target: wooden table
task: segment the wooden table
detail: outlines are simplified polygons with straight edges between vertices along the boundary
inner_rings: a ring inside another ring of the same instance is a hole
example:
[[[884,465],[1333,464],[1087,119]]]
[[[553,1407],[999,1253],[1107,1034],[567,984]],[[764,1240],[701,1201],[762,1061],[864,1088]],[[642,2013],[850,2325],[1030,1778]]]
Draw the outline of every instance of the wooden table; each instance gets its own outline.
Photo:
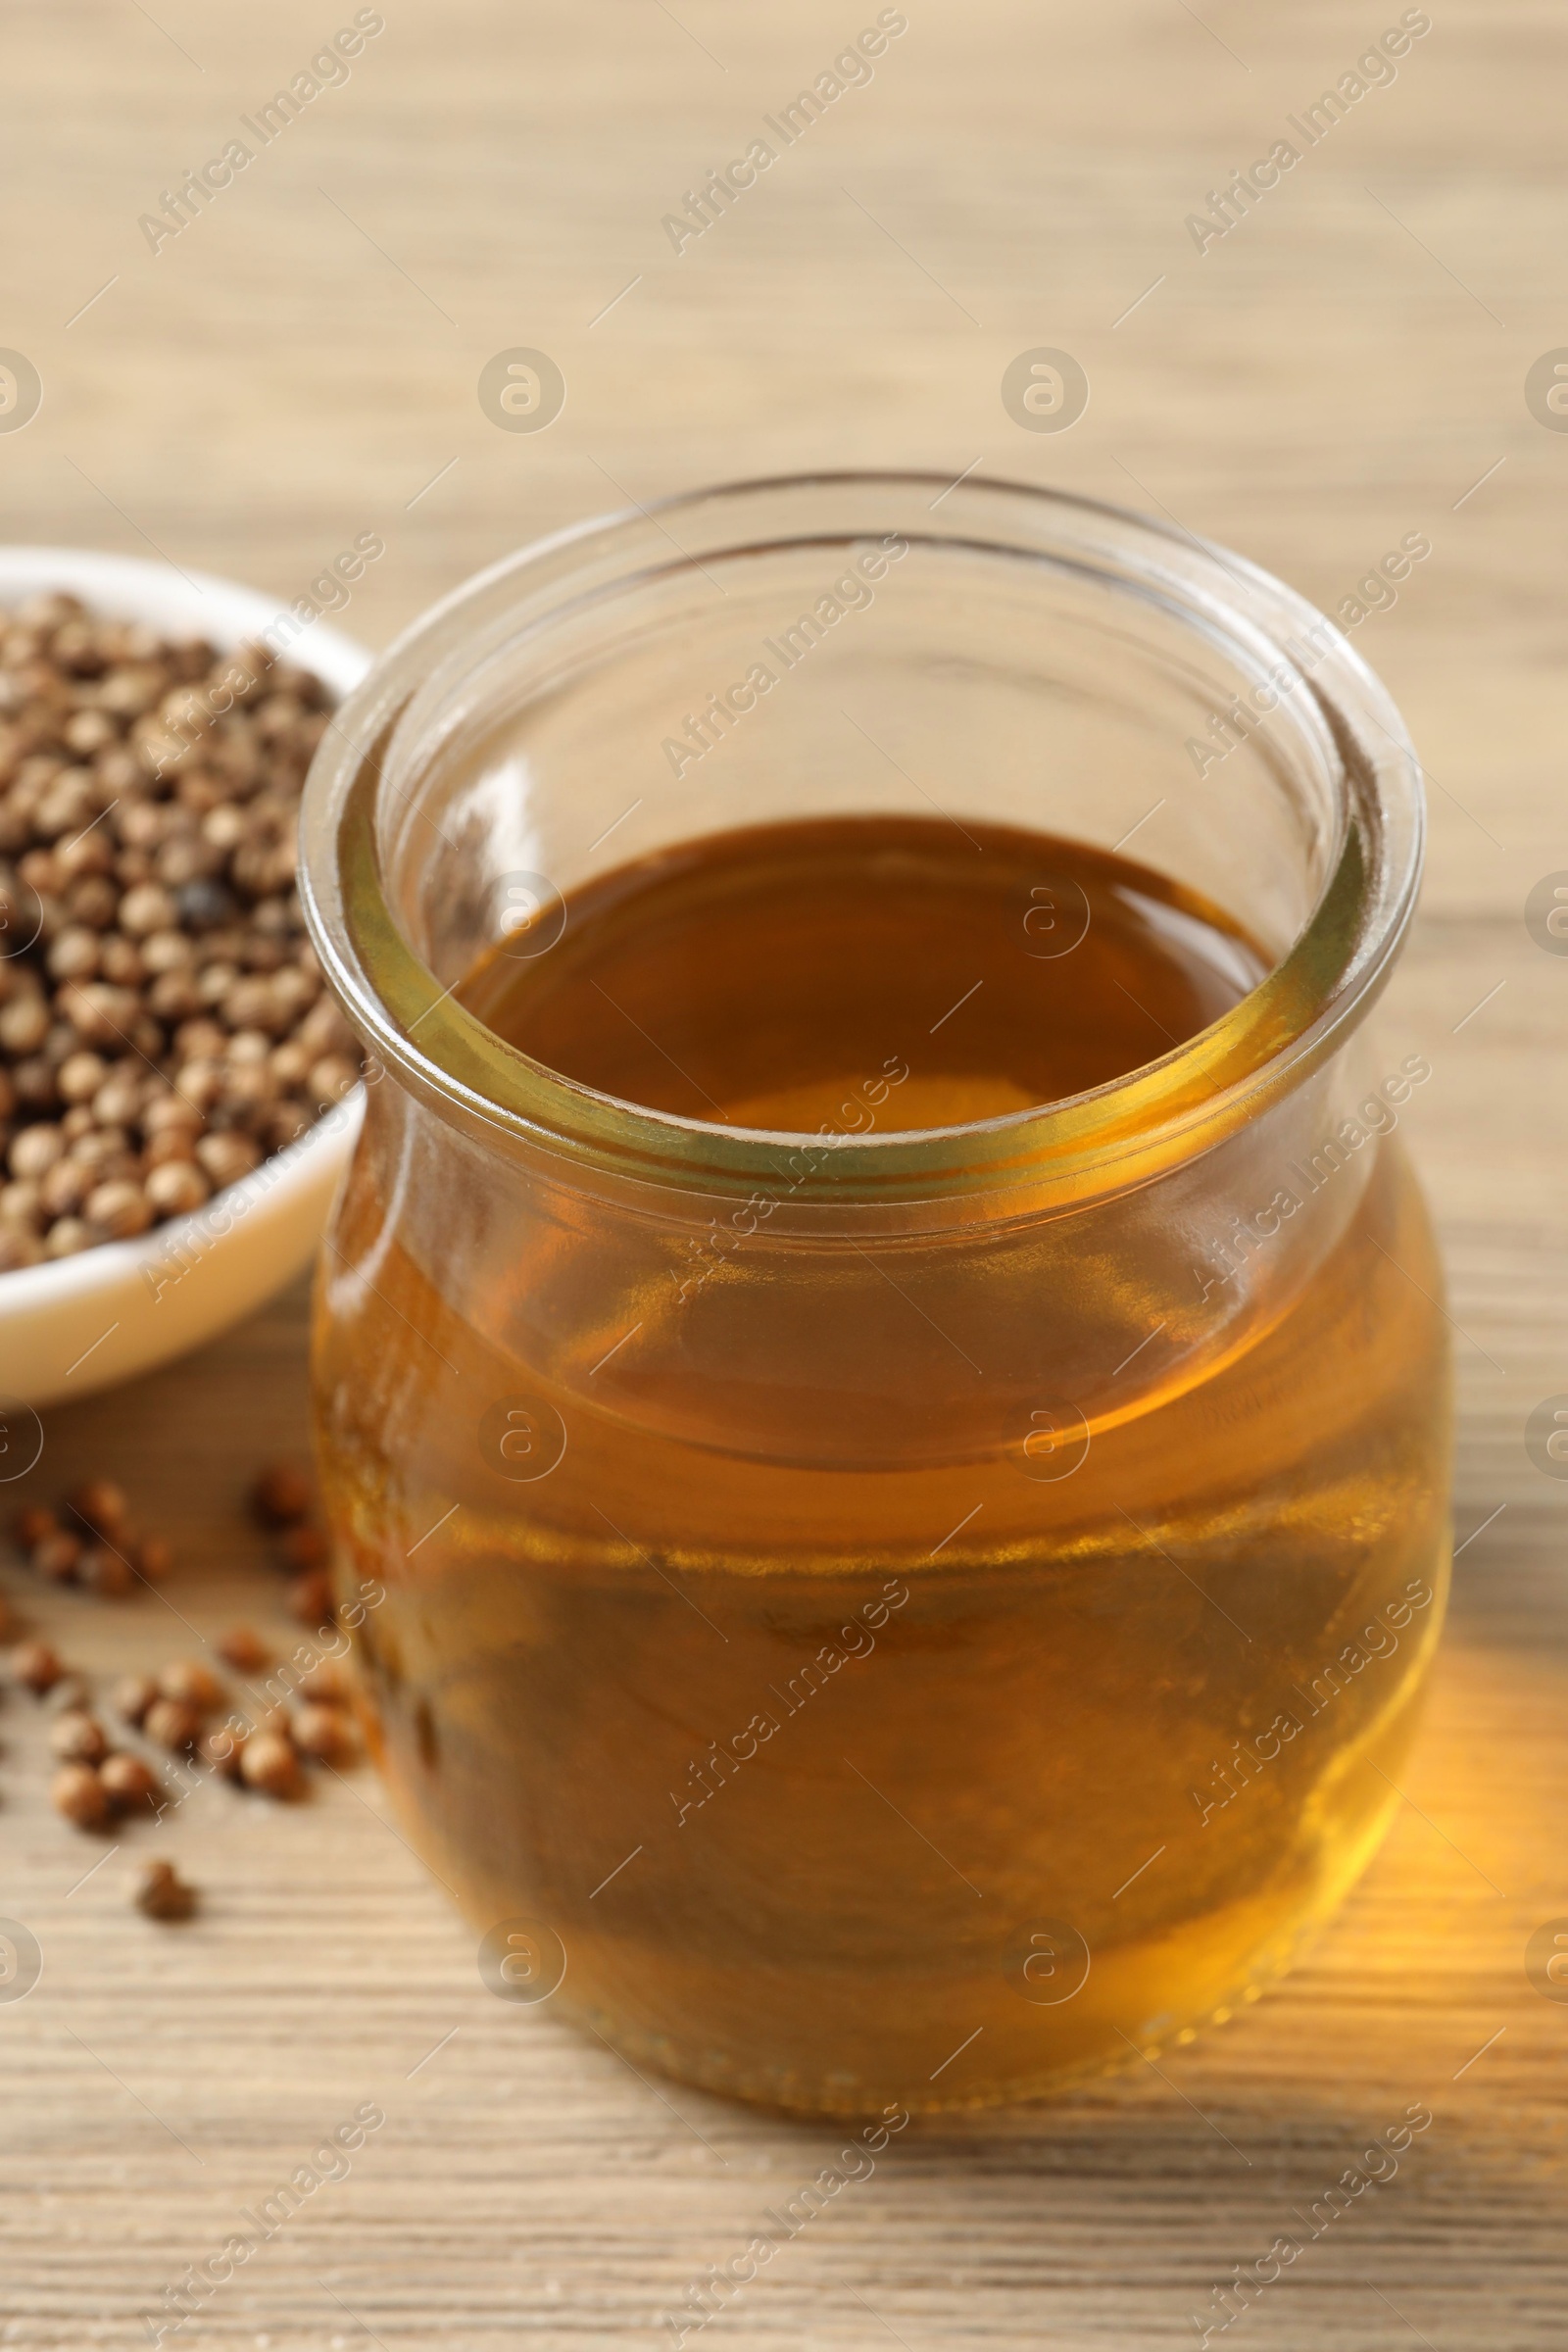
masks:
[[[732,2343],[1152,2347],[1191,2341],[1216,2282],[1262,2252],[1411,2100],[1436,2124],[1236,2325],[1249,2346],[1513,2352],[1562,2341],[1565,2008],[1530,1988],[1525,1940],[1568,1909],[1568,1610],[1561,1487],[1526,1458],[1526,1414],[1568,1384],[1561,1047],[1568,970],[1524,929],[1530,886],[1568,862],[1560,781],[1560,609],[1567,441],[1526,409],[1526,369],[1567,337],[1559,22],[1535,0],[1447,0],[1389,85],[1369,89],[1235,229],[1199,251],[1185,220],[1351,65],[1399,10],[1183,0],[908,5],[909,28],[721,221],[676,255],[661,220],[875,16],[810,1],[779,16],[694,0],[580,0],[575,10],[387,0],[385,29],[156,255],[136,221],[318,51],[331,11],[116,4],[14,13],[5,32],[13,198],[3,330],[41,372],[42,412],[0,445],[8,535],[162,553],[294,596],[360,531],[386,539],[343,621],[373,645],[482,562],[576,515],[717,475],[854,464],[984,468],[1156,508],[1257,557],[1332,608],[1405,531],[1426,531],[1434,553],[1355,639],[1394,686],[1433,765],[1433,848],[1423,922],[1381,1019],[1393,1051],[1428,1053],[1436,1073],[1408,1115],[1449,1254],[1461,1402],[1457,1597],[1429,1719],[1391,1841],[1315,1957],[1275,1996],[1192,2048],[1055,2108],[913,2129],[714,2326]],[[127,1908],[124,1849],[104,1861],[43,1809],[40,1718],[15,1700],[3,1709],[4,1901],[45,1946],[38,1990],[1,2012],[3,2346],[133,2345],[163,2290],[365,2100],[387,2122],[174,2341],[227,2347],[652,2344],[660,2312],[825,2161],[836,2139],[639,2078],[605,2048],[481,1989],[467,1934],[399,1838],[365,1773],[289,1811],[208,1790],[168,1826],[167,1846],[206,1890],[200,1920],[168,1932]],[[178,1544],[167,1603],[200,1635],[275,1592],[236,1503],[253,1466],[302,1438],[304,1301],[292,1295],[193,1361],[48,1419],[40,1490],[105,1468]],[[95,1669],[193,1646],[166,1608],[61,1599],[38,1619]],[[1038,344],[1069,348],[1094,387],[1083,421],[1055,438],[1015,427],[998,398],[1004,366]],[[483,362],[511,346],[543,347],[566,374],[565,413],[536,436],[496,431],[474,397]]]

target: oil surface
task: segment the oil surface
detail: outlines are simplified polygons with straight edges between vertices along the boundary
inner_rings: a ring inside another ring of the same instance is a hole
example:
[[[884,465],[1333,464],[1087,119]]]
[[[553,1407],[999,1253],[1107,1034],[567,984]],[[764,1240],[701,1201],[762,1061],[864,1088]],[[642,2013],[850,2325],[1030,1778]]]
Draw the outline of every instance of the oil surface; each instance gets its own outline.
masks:
[[[807,1132],[835,1117],[846,1092],[895,1054],[912,1065],[897,1102],[897,1126],[909,1130],[992,1118],[1090,1090],[1157,1058],[1214,1020],[1265,974],[1263,955],[1220,910],[1152,870],[1085,845],[973,821],[964,829],[938,816],[803,821],[722,834],[626,865],[570,896],[561,936],[559,906],[503,942],[461,993],[492,1029],[551,1068],[625,1101],[682,1117]]]

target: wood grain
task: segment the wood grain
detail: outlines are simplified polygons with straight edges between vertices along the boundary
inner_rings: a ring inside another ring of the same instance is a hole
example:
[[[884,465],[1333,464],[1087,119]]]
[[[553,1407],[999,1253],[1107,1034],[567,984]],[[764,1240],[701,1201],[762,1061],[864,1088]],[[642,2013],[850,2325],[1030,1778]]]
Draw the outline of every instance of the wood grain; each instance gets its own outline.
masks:
[[[676,257],[660,220],[875,15],[809,0],[783,16],[695,0],[581,0],[574,10],[387,0],[385,32],[178,238],[150,253],[136,219],[315,53],[348,8],[71,0],[7,19],[8,294],[2,333],[43,375],[42,412],[0,445],[7,535],[158,552],[293,596],[360,530],[387,539],[342,623],[375,645],[482,562],[578,515],[717,476],[831,465],[969,466],[1157,509],[1245,550],[1332,607],[1405,530],[1427,531],[1434,554],[1354,639],[1398,695],[1432,768],[1433,849],[1423,921],[1380,1018],[1392,1053],[1424,1050],[1435,1067],[1407,1121],[1446,1242],[1460,1389],[1458,1592],[1429,1719],[1389,1846],[1315,1955],[1281,1991],[1195,2047],[1057,2107],[910,2131],[714,2325],[714,2342],[1145,2349],[1193,2340],[1214,2284],[1264,2251],[1410,2100],[1436,2115],[1392,2180],[1357,2199],[1230,2333],[1281,2352],[1535,2352],[1563,2336],[1563,2082],[1568,2013],[1526,1983],[1525,1939],[1568,1908],[1567,1494],[1522,1448],[1530,1407],[1568,1386],[1561,1049],[1568,970],[1523,928],[1530,885],[1568,862],[1558,718],[1566,437],[1542,429],[1524,405],[1525,370],[1568,334],[1560,18],[1536,0],[1447,0],[1423,38],[1239,228],[1199,256],[1184,220],[1400,13],[1238,0],[908,4],[909,29],[728,218]],[[660,2313],[828,2158],[835,2138],[639,2079],[607,2049],[481,1990],[467,1936],[359,1774],[286,1813],[209,1788],[160,1835],[206,1894],[199,1921],[159,1931],[126,1906],[127,1861],[69,1834],[42,1805],[41,1717],[11,1700],[0,1725],[4,1902],[45,1948],[37,1991],[0,2012],[5,2152],[0,2344],[47,2348],[145,2342],[140,2316],[364,2100],[387,2123],[175,2339],[197,2347],[570,2347],[656,2340]],[[164,1605],[56,1600],[36,1620],[94,1670],[155,1658],[275,1595],[236,1500],[257,1460],[301,1439],[304,1304],[292,1295],[193,1361],[49,1419],[40,1490],[98,1467],[123,1477],[181,1555]],[[1035,344],[1066,345],[1091,374],[1089,414],[1057,439],[1019,431],[997,397],[1005,362]],[[500,434],[476,405],[478,368],[509,345],[544,347],[566,372],[567,409],[547,434]]]

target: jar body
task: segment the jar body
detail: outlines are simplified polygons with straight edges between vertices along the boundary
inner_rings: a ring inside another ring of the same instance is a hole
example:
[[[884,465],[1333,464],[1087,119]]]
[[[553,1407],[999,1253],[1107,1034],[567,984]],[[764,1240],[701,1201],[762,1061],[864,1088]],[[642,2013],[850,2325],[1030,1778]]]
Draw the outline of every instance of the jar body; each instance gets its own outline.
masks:
[[[1440,1271],[1391,1105],[1410,1079],[1358,1088],[1344,1057],[1197,1165],[1081,1214],[898,1237],[788,1234],[758,1200],[697,1249],[692,1223],[581,1190],[560,1166],[519,1163],[457,1134],[393,1082],[376,1088],[319,1279],[314,1358],[321,1459],[341,1576],[387,1589],[359,1634],[375,1747],[407,1823],[481,1935],[511,1922],[564,1961],[557,2000],[633,2057],[712,2088],[819,2112],[932,2107],[1033,2095],[1168,2043],[1257,1993],[1355,1879],[1387,1827],[1443,1609],[1447,1551],[1447,1374]]]
[[[375,1747],[409,1826],[484,1938],[493,1990],[553,1997],[642,2064],[798,2109],[874,2113],[1027,2096],[1163,2046],[1257,1992],[1348,1886],[1386,1828],[1443,1611],[1449,1408],[1440,1270],[1396,1129],[1426,1062],[1369,1057],[1363,1026],[1409,922],[1421,861],[1421,775],[1396,710],[1338,631],[1281,584],[1175,528],[1020,485],[870,474],[732,486],[562,534],[473,581],[388,654],[322,741],[307,791],[301,895],[327,980],[371,1053],[368,1115],[320,1267],[314,1364],[323,1483],[345,1594],[386,1589],[357,1632]],[[907,1030],[815,1138],[682,1116],[601,1092],[503,1043],[466,1003],[464,984],[487,954],[548,955],[588,884],[732,828],[843,815],[931,815],[975,819],[1033,832],[1045,861],[1018,954],[1076,952],[1047,837],[1136,855],[1247,929],[1265,976],[1184,1044],[1102,1086],[1002,1117],[924,1129],[898,1090],[956,1048],[950,1012],[890,1006]]]

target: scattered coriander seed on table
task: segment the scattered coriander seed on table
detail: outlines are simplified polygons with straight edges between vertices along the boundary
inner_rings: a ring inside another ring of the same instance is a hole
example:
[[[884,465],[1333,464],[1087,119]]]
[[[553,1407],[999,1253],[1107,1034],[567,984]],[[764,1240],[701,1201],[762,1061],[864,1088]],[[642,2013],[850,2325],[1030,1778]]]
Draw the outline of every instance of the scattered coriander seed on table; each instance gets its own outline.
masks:
[[[261,1669],[270,1662],[272,1652],[261,1637],[250,1626],[240,1625],[226,1629],[218,1638],[216,1645],[220,1656],[236,1671],[247,1674]]]
[[[57,1809],[77,1828],[94,1828],[104,1821],[109,1811],[109,1798],[97,1772],[91,1765],[74,1762],[61,1765],[51,1784],[51,1800]]]
[[[56,1717],[49,1734],[49,1744],[53,1753],[64,1761],[93,1765],[100,1764],[107,1751],[108,1741],[101,1723],[92,1715],[82,1710],[70,1710]]]
[[[143,1726],[147,1739],[175,1754],[194,1747],[202,1730],[201,1715],[193,1708],[175,1699],[158,1697],[148,1709]]]
[[[274,1528],[286,1527],[307,1516],[313,1505],[313,1489],[305,1473],[296,1464],[280,1461],[269,1465],[260,1473],[253,1487],[251,1498],[253,1511],[264,1526]]]
[[[64,1670],[58,1655],[50,1645],[42,1642],[34,1641],[21,1644],[12,1654],[12,1670],[17,1680],[39,1696],[47,1692],[60,1678]]]
[[[107,1756],[98,1768],[100,1784],[115,1810],[127,1811],[145,1804],[157,1793],[158,1782],[148,1766],[139,1758],[123,1752],[114,1752]]]
[[[127,1499],[122,1490],[112,1481],[98,1478],[87,1481],[67,1499],[70,1508],[95,1535],[111,1537],[125,1526],[128,1514]]]
[[[354,1752],[355,1740],[351,1721],[341,1708],[327,1703],[314,1702],[299,1708],[293,1717],[291,1735],[296,1750],[313,1760],[332,1764],[344,1761]]]
[[[161,1668],[156,1678],[159,1692],[163,1698],[175,1701],[203,1713],[210,1712],[223,1702],[224,1692],[221,1685],[210,1669],[197,1660],[175,1659]]]
[[[246,1785],[273,1797],[285,1798],[297,1795],[303,1786],[297,1754],[289,1740],[280,1733],[263,1731],[246,1741],[240,1757],[240,1774]]]
[[[333,1601],[330,1581],[324,1569],[314,1569],[292,1580],[288,1588],[286,1599],[289,1612],[302,1624],[318,1628],[329,1624],[333,1611]]]
[[[147,1675],[133,1674],[122,1678],[115,1687],[112,1701],[115,1710],[124,1721],[139,1727],[159,1695],[155,1682]]]
[[[350,1682],[341,1665],[334,1659],[321,1659],[306,1669],[300,1676],[297,1688],[301,1699],[342,1706],[348,1702],[350,1695]]]
[[[165,1859],[150,1859],[143,1864],[133,1898],[137,1907],[150,1917],[163,1921],[182,1920],[190,1917],[197,1904],[196,1890],[179,1877],[174,1865]]]

